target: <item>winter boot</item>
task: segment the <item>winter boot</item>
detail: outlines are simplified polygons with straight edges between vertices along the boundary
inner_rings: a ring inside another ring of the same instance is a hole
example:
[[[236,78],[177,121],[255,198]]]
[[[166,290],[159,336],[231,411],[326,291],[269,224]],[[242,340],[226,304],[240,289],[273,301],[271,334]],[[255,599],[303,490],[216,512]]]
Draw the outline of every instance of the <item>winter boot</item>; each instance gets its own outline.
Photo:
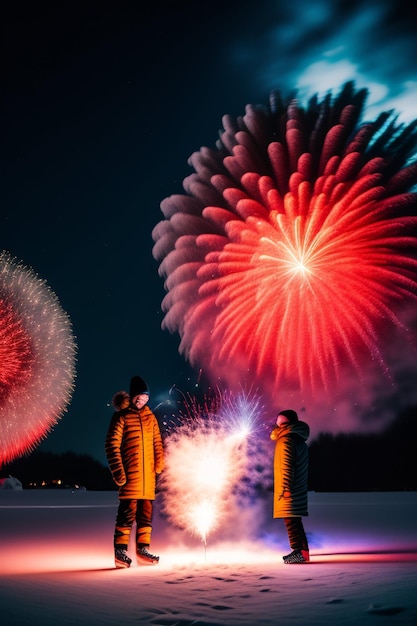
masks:
[[[291,553],[283,557],[284,564],[297,564],[306,563],[310,561],[309,554],[309,550],[295,550]]]
[[[132,562],[132,561],[127,554],[124,548],[115,548],[115,556],[114,554],[115,562],[115,567],[118,568],[129,568]]]
[[[137,549],[137,558],[138,564],[149,565],[157,564],[159,561],[159,556],[156,556],[148,552],[147,547],[147,545]]]

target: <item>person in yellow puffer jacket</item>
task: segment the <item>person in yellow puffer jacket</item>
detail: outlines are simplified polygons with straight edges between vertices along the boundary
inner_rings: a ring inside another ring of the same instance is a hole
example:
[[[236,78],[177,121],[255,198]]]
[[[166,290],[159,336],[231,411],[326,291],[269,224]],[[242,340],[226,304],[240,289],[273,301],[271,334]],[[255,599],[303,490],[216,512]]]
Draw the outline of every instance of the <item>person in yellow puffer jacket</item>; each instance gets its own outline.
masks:
[[[149,400],[149,391],[146,383],[141,377],[135,376],[131,379],[129,395],[123,391],[116,393],[112,402],[116,410],[111,419],[105,442],[105,450],[109,467],[114,481],[119,490],[119,505],[116,520],[114,536],[114,549],[115,567],[120,568],[130,567],[132,560],[127,553],[132,526],[136,521],[136,554],[138,564],[157,564],[160,558],[148,552],[151,540],[153,504],[156,493],[156,476],[164,469],[164,455],[162,437],[157,419],[147,404]]]
[[[273,518],[283,518],[286,528],[292,552],[282,558],[286,564],[303,563],[310,561],[308,540],[303,525],[302,516],[308,516],[308,448],[306,444],[310,430],[308,425],[304,422],[299,420],[297,413],[293,410],[289,409],[278,412],[276,423],[270,435],[271,440],[275,441],[274,466],[274,495]]]

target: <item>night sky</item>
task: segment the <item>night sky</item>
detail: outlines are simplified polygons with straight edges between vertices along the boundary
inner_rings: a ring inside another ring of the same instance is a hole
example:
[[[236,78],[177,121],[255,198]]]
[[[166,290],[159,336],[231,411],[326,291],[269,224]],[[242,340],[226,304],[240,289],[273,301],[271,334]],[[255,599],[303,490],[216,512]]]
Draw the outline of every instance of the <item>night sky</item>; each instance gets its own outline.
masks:
[[[179,338],[161,330],[161,302],[165,292],[152,251],[152,229],[162,218],[159,206],[163,198],[182,191],[182,180],[192,172],[187,160],[193,151],[215,144],[224,114],[241,115],[247,103],[265,103],[272,88],[288,96],[296,89],[300,96],[337,89],[348,79],[370,89],[368,104],[369,118],[382,110],[396,109],[405,123],[417,116],[416,15],[401,2],[268,1],[257,3],[242,0],[204,3],[180,0],[151,3],[153,8],[142,8],[139,2],[97,3],[15,3],[3,20],[1,195],[0,232],[1,246],[47,281],[71,320],[78,348],[75,390],[68,410],[39,448],[60,453],[68,450],[88,454],[105,463],[104,438],[112,412],[110,401],[116,390],[127,389],[132,374],[144,376],[151,390],[151,409],[168,399],[171,386],[191,392],[199,377],[178,353]]]

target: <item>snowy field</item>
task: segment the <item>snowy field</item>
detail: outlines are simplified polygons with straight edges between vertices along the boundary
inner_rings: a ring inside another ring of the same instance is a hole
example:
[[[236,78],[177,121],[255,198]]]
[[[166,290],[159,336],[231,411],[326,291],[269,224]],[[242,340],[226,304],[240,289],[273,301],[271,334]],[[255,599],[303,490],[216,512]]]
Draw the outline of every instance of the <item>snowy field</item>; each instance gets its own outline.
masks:
[[[309,493],[310,516],[304,520],[311,547],[311,563],[302,565],[284,565],[281,556],[289,551],[282,521],[263,516],[265,503],[229,520],[204,546],[198,539],[173,527],[156,511],[151,551],[160,555],[160,565],[114,569],[112,546],[113,527],[118,501],[116,492],[46,491],[0,491],[0,552],[1,556],[0,601],[1,626],[35,626],[98,625],[206,626],[345,625],[417,625],[417,493]]]

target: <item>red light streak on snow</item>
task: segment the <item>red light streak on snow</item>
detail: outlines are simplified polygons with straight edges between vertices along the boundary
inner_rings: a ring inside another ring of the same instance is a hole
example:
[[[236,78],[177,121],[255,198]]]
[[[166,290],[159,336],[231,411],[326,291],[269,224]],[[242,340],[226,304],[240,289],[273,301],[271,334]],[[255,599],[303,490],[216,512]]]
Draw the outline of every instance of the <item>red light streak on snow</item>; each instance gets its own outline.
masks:
[[[313,564],[338,563],[374,563],[383,562],[387,563],[410,562],[417,561],[417,557],[416,553],[411,551],[409,552],[366,552],[366,550],[361,552],[354,552],[338,553],[324,554],[318,553],[314,554],[314,560],[309,563]]]

